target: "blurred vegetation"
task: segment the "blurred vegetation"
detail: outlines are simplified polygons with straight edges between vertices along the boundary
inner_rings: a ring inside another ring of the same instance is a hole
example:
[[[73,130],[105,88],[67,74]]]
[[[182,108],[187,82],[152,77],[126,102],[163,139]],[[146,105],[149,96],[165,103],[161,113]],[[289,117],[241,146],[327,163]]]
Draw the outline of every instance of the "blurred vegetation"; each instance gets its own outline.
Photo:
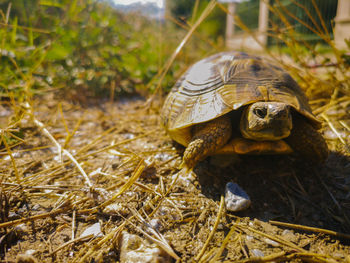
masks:
[[[312,27],[315,26],[314,22],[320,26],[324,21],[328,32],[332,33],[332,27],[334,27],[334,17],[336,16],[337,4],[338,0],[297,0],[299,1],[291,0],[270,0],[269,3],[271,7],[283,6],[284,11],[284,16],[282,17],[274,12],[270,12],[270,27],[279,26],[284,25],[283,18],[287,19],[290,24],[298,34],[298,37],[308,41],[309,42],[313,41],[318,42],[323,40],[305,25]],[[244,24],[250,29],[257,29],[259,21],[259,4],[260,0],[248,0],[237,4],[236,13]],[[269,44],[272,45],[276,44],[276,38],[269,38]],[[317,7],[322,17],[320,17],[314,7],[314,3]],[[242,27],[236,26],[236,31],[242,31]],[[286,14],[289,13],[295,17]],[[303,21],[304,25],[299,21]]]
[[[256,29],[258,28],[259,18],[259,4],[260,0],[250,0],[241,3],[237,5],[236,9],[236,13],[240,18],[242,22],[245,25],[250,29]],[[237,32],[244,31],[241,27],[237,26],[236,25],[235,29]]]
[[[138,13],[122,13],[112,8],[108,1],[86,0],[22,0],[10,1],[0,0],[0,97],[6,97],[13,96],[20,100],[25,100],[43,90],[52,89],[75,91],[80,96],[89,96],[132,93],[136,91],[141,93],[152,91],[157,84],[159,72],[189,29],[181,30],[173,25],[178,22],[176,16],[172,22],[158,21],[147,18]],[[178,75],[177,71],[181,68],[180,64],[187,65],[211,51],[207,47],[214,44],[206,42],[202,43],[196,42],[197,37],[193,36],[194,40],[181,50],[181,58],[175,62],[162,80],[163,87],[171,87]],[[212,22],[215,17],[200,28],[205,34],[204,38],[224,28]],[[191,18],[193,23],[209,2],[205,1],[198,6],[197,15]],[[219,12],[223,13],[219,8],[214,13]]]
[[[200,15],[206,7],[211,0],[178,0],[174,1],[172,0],[168,0],[167,3],[169,12],[171,16],[177,18],[186,24],[193,25],[193,23]],[[222,10],[218,8],[215,8],[203,23],[202,22],[197,31],[202,36],[209,39],[213,41],[221,40],[225,33],[226,17],[226,13]]]
[[[48,90],[76,91],[78,95],[89,96],[132,93],[137,92],[145,93],[153,90],[161,83],[163,88],[169,89],[184,70],[196,60],[210,54],[223,50],[223,39],[225,27],[226,14],[222,4],[214,8],[180,49],[168,69],[164,70],[169,60],[186,35],[196,22],[210,2],[209,0],[187,0],[167,1],[167,14],[166,21],[156,21],[134,13],[121,13],[111,7],[107,1],[87,0],[19,0],[14,1],[0,0],[0,97],[12,97],[27,101],[32,95]],[[278,52],[289,54],[297,64],[301,66],[300,74],[296,74],[302,85],[307,86],[311,83],[320,78],[307,69],[312,63],[324,65],[331,63],[338,65],[327,70],[327,77],[322,76],[322,86],[331,86],[324,79],[336,78],[337,86],[343,87],[348,80],[347,73],[349,62],[349,55],[336,49],[332,43],[332,24],[326,21],[326,29],[321,25],[323,20],[317,13],[331,12],[333,17],[336,1],[324,0],[322,5],[317,4],[322,0],[307,1],[281,0],[274,0],[270,10],[272,19],[269,34],[275,46],[272,51],[278,47]],[[259,0],[251,0],[237,4],[237,13],[241,21],[239,26],[244,30],[257,27]],[[299,36],[305,31],[318,37],[322,42],[313,42]],[[333,87],[327,94],[333,94]],[[305,77],[306,73],[313,77]],[[314,7],[315,3],[321,10]],[[306,1],[306,5],[299,4]],[[166,72],[163,79],[162,72]]]
[[[284,66],[296,79],[306,92],[309,98],[316,99],[321,99],[323,105],[322,110],[326,110],[328,104],[332,105],[339,99],[343,100],[350,95],[350,43],[349,39],[343,39],[348,48],[340,49],[335,45],[333,38],[334,20],[336,13],[336,9],[337,1],[324,0],[270,0],[269,11],[268,44],[264,48],[264,52]],[[235,15],[236,26],[242,30],[251,33],[253,37],[257,29],[258,23],[257,19],[250,18],[249,15],[254,13],[258,14],[259,4],[259,0],[252,0],[238,4],[236,17]],[[220,7],[225,11],[225,8],[222,4]]]
[[[20,99],[38,92],[43,88],[56,88],[71,89],[82,88],[91,91],[93,95],[109,92],[111,86],[115,87],[117,93],[133,92],[137,89],[145,89],[145,85],[155,76],[166,55],[159,52],[161,43],[159,39],[160,34],[153,33],[158,29],[162,30],[162,25],[155,21],[151,21],[141,16],[122,14],[110,7],[107,3],[90,0],[80,1],[72,0],[17,0],[15,1],[0,1],[0,92],[1,97],[7,97],[11,94]],[[171,42],[167,41],[169,46],[171,51]]]
[[[295,33],[295,37],[306,41],[309,43],[319,43],[326,44],[326,42],[316,33],[311,29],[319,27],[333,38],[334,19],[336,15],[337,7],[337,0],[304,0],[296,2],[292,0],[271,0],[270,3],[274,8],[282,7],[279,15],[272,11],[270,18],[270,27],[276,30],[276,26],[284,24],[283,19],[287,19],[288,23],[292,26]],[[276,38],[269,38],[270,45],[276,44]]]
[[[272,42],[276,45],[270,51],[277,50],[281,58],[286,54],[292,59],[293,64],[287,61],[281,62],[296,78],[301,86],[307,91],[307,95],[311,98],[326,98],[326,102],[332,104],[340,98],[343,99],[350,95],[350,57],[349,52],[350,48],[350,44],[348,40],[344,40],[347,44],[347,49],[339,49],[335,44],[333,40],[333,35],[334,19],[336,12],[335,5],[336,1],[321,1],[316,0],[300,2],[295,0],[285,1],[274,0],[270,8],[271,15],[269,35],[270,39],[270,47]]]

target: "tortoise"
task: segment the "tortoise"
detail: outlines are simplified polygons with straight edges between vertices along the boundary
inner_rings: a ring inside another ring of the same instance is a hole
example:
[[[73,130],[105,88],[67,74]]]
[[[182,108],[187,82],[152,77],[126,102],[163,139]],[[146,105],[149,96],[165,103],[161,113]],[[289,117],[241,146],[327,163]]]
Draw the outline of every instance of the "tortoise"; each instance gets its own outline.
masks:
[[[326,142],[318,130],[321,126],[320,122],[313,114],[304,93],[294,79],[284,70],[267,59],[242,52],[231,51],[218,53],[201,60],[190,67],[180,78],[173,87],[165,100],[161,113],[161,119],[166,130],[172,139],[186,147],[183,157],[183,165],[191,169],[199,162],[209,156],[227,154],[289,154],[293,153],[313,163],[322,163],[328,158],[328,150]]]

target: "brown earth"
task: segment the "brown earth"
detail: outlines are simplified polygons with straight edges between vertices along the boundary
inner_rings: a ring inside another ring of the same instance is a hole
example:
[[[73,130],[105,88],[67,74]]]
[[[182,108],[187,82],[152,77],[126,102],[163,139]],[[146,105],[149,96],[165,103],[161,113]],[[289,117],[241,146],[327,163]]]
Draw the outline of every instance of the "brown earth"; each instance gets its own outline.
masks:
[[[322,132],[326,135],[331,153],[325,165],[313,166],[293,156],[242,157],[233,164],[225,168],[214,166],[209,158],[197,166],[191,179],[177,178],[183,148],[173,143],[161,127],[157,108],[145,109],[145,101],[139,98],[123,99],[113,103],[108,102],[91,105],[77,105],[64,100],[59,102],[50,94],[33,103],[35,121],[28,110],[17,108],[23,115],[16,126],[21,129],[11,132],[24,140],[13,139],[8,144],[15,143],[19,145],[6,149],[5,143],[1,144],[0,246],[1,262],[25,262],[22,258],[18,260],[18,255],[25,254],[31,260],[36,259],[40,262],[115,262],[119,260],[120,250],[119,241],[121,231],[127,231],[146,239],[151,226],[161,234],[182,262],[198,261],[259,262],[277,261],[282,262],[350,262],[350,155],[346,145],[340,142],[325,122]],[[237,182],[250,196],[253,205],[243,213],[219,212],[220,198],[228,181]],[[337,122],[341,119],[349,125],[349,115],[329,114],[330,122],[344,137],[345,143],[349,143],[349,132]],[[42,122],[55,140],[69,152],[80,165],[83,171],[64,153],[61,162],[58,148],[36,121]],[[5,104],[1,111],[1,127],[7,127],[9,118],[15,113]],[[101,227],[102,234],[82,237],[81,233],[96,223]],[[205,250],[201,251],[212,231],[216,231]],[[338,105],[337,111],[347,111],[347,105]],[[290,226],[277,226],[278,222],[292,223]],[[312,229],[296,229],[304,226],[315,227]],[[3,134],[9,135],[10,129],[5,129]]]

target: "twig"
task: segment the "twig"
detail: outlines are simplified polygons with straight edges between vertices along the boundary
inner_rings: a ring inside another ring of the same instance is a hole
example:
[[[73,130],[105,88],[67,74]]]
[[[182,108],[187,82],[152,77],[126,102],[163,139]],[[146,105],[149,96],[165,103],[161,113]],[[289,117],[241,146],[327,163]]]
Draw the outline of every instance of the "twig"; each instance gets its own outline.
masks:
[[[11,150],[7,142],[5,137],[4,130],[1,130],[1,138],[0,142],[2,142],[4,144],[8,154],[10,157],[14,171],[16,178],[17,182],[19,183],[21,182],[21,178],[20,178],[16,163]]]
[[[180,259],[178,255],[177,255],[164,237],[148,223],[146,221],[136,210],[132,209],[131,210],[136,218],[137,218],[143,223],[146,228],[153,236],[152,236],[139,227],[134,224],[129,220],[128,220],[130,224],[131,224],[142,233],[150,240],[159,246],[172,257],[177,260],[179,260]]]
[[[68,208],[68,207],[64,208],[63,208],[55,210],[50,212],[37,215],[26,218],[23,218],[15,220],[2,223],[0,223],[0,229],[2,228],[6,228],[6,227],[18,225],[22,223],[26,223],[27,222],[45,218],[53,216],[64,212],[69,209]]]
[[[285,257],[286,252],[282,251],[283,252],[280,252],[273,254],[262,257],[253,257],[241,260],[235,261],[233,262],[238,263],[245,263],[252,262],[256,263],[261,262],[261,263],[266,262],[273,262],[277,260],[281,260],[286,258]],[[224,261],[226,263],[231,262],[233,261]]]
[[[348,147],[347,143],[344,140],[340,134],[331,122],[328,117],[329,116],[326,116],[323,112],[321,115],[325,120],[331,129],[337,136],[340,141],[346,146]]]
[[[248,230],[255,233],[268,238],[279,243],[294,249],[299,252],[307,252],[307,251],[299,247],[293,243],[277,236],[275,235],[273,236],[260,231],[248,226],[238,225],[236,227],[245,232]]]
[[[225,204],[224,200],[224,196],[222,195],[221,197],[219,210],[217,216],[215,223],[212,230],[211,231],[204,245],[198,255],[196,256],[195,261],[197,261],[197,262],[201,259],[205,252],[210,242],[214,235],[223,214],[224,210],[224,204]]]
[[[103,208],[114,202],[116,199],[128,189],[132,186],[131,185],[135,183],[135,182],[140,176],[146,167],[147,167],[143,159],[141,159],[135,169],[133,174],[129,179],[119,190],[117,194],[116,194],[111,198],[96,207],[79,211],[79,213],[88,213],[86,212],[93,213],[98,211],[98,210]]]
[[[119,236],[116,234],[121,232],[121,231],[124,227],[126,223],[126,221],[124,221],[121,225],[115,228],[111,231],[94,245],[89,247],[89,250],[85,252],[83,249],[80,252],[72,262],[79,262],[84,263],[82,262],[87,262],[87,258],[93,254],[95,250],[100,249],[103,244],[107,243],[107,241],[111,241],[108,244],[111,246],[113,246],[113,240],[117,238]]]
[[[305,231],[309,231],[313,232],[326,234],[334,236],[341,238],[350,239],[350,235],[330,230],[313,227],[306,226],[295,224],[288,223],[276,221],[272,221],[270,220],[269,222],[270,224],[279,226],[291,228]]]
[[[236,230],[236,226],[234,226],[236,225],[232,226],[229,232],[223,241],[222,244],[218,250],[217,250],[216,254],[210,262],[211,263],[218,262],[219,257],[221,256],[224,250],[232,235],[235,231]],[[236,238],[238,237],[237,235]]]
[[[71,240],[74,240],[75,238],[75,230],[76,216],[76,210],[73,210],[72,219],[72,236]]]
[[[12,186],[16,187],[20,187],[23,189],[35,189],[44,190],[63,191],[78,191],[85,192],[89,189],[88,188],[76,187],[72,185],[62,185],[58,186],[48,185],[35,186],[27,185],[22,185],[14,183],[2,182],[0,182],[0,185]]]
[[[49,254],[48,256],[51,256],[58,252],[60,250],[71,244],[81,241],[90,239],[94,237],[94,234],[89,234],[91,235],[84,236],[74,239],[71,240],[63,244]]]
[[[37,215],[26,218],[17,219],[15,220],[2,223],[0,223],[0,229],[2,228],[6,228],[6,227],[18,225],[22,223],[26,223],[27,222],[54,216],[58,214],[64,213],[64,212],[68,211],[71,207],[72,206],[67,206],[63,208],[56,209],[50,212]],[[90,198],[84,198],[71,205],[74,206],[76,206],[85,202]]]

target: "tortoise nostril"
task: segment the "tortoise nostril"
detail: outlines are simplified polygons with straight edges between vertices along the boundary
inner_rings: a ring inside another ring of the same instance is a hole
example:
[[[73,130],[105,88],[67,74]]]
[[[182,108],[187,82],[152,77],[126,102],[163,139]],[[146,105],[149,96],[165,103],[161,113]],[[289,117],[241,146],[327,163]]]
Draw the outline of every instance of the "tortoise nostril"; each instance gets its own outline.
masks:
[[[255,108],[253,111],[254,114],[260,118],[263,118],[261,119],[265,118],[266,114],[267,116],[267,109],[265,108]]]

